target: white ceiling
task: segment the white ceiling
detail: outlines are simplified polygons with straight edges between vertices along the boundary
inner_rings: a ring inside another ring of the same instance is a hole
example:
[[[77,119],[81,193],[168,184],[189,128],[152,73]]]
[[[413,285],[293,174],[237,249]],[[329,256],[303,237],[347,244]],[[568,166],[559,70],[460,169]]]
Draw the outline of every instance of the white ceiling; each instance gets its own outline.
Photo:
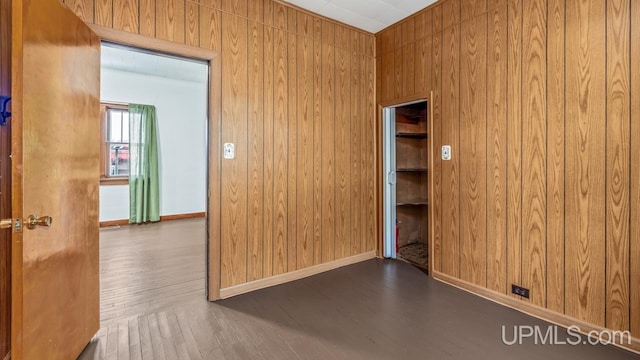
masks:
[[[208,81],[208,65],[204,62],[181,58],[166,56],[139,51],[135,49],[128,48],[106,44],[101,45],[101,67],[103,68],[154,76],[201,83]]]
[[[287,2],[307,10],[341,22],[372,33],[376,33],[383,29],[412,14],[436,2],[438,0],[284,0]]]

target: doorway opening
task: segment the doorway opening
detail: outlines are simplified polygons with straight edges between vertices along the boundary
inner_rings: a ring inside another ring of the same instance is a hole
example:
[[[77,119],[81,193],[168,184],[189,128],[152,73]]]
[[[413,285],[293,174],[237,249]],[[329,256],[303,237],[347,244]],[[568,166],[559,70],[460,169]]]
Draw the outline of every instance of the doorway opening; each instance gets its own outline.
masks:
[[[102,150],[100,196],[100,289],[101,327],[106,327],[136,316],[157,312],[174,305],[203,300],[207,295],[207,227],[208,157],[209,62],[141,49],[103,41],[101,48],[101,94]],[[129,182],[130,170],[135,172],[135,145],[129,146],[136,131],[132,125],[134,115],[129,113],[132,104],[154,106],[156,117],[158,205],[159,222],[130,225],[133,205]]]
[[[428,108],[426,99],[383,108],[384,130],[383,142],[384,150],[384,167],[386,176],[384,190],[384,257],[406,261],[426,272],[429,268],[429,235],[428,166],[429,162],[428,145]]]

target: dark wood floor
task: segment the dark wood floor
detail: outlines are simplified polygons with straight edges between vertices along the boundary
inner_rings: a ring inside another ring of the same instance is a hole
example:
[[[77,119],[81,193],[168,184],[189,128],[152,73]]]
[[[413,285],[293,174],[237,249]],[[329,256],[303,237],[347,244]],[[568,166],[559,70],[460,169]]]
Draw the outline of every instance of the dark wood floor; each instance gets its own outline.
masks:
[[[204,287],[204,264],[202,238],[186,239],[184,234],[192,233],[199,224],[204,235],[204,222],[184,221],[140,227],[127,228],[102,232],[103,327],[81,356],[82,359],[424,359],[630,359],[639,357],[616,348],[603,346],[535,345],[531,340],[522,345],[506,346],[501,343],[501,326],[528,325],[548,326],[549,324],[432,280],[419,270],[404,262],[388,260],[372,260],[293,282],[214,303],[205,301],[203,290],[195,285],[181,285],[180,278],[185,284],[198,283]],[[143,251],[141,241],[149,243],[151,238],[153,245]],[[135,291],[127,296],[127,289]]]

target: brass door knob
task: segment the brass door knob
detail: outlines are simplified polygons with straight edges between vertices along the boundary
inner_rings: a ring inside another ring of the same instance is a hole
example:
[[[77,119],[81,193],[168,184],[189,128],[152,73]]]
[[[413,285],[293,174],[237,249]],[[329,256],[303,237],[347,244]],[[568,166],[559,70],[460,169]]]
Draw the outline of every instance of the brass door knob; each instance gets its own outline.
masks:
[[[13,223],[12,219],[4,219],[0,220],[0,229],[8,229],[12,228],[13,224]]]
[[[52,222],[52,218],[49,216],[38,217],[38,215],[31,215],[27,218],[26,225],[28,229],[34,229],[38,226],[42,226],[47,227],[51,226]]]

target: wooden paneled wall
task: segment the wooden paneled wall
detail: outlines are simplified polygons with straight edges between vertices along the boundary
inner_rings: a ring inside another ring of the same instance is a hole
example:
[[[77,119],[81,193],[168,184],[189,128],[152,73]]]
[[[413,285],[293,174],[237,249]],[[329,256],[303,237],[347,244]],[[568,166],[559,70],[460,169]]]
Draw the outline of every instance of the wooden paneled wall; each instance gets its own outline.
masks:
[[[376,34],[378,74],[377,102],[388,103],[433,91],[432,112],[434,149],[445,144],[452,145],[453,160],[433,163],[432,210],[436,214],[432,234],[434,267],[439,273],[599,327],[629,331],[640,339],[640,167],[640,31],[640,3],[633,0],[444,0]],[[510,294],[512,283],[530,289],[530,300]]]
[[[217,51],[222,55],[222,141],[235,143],[236,159],[222,161],[221,189],[211,189],[213,201],[221,201],[221,287],[225,288],[375,250],[374,166],[375,82],[374,36],[271,0],[65,0],[66,5],[88,23]]]
[[[10,335],[11,323],[11,229],[0,230],[0,320],[0,358],[4,358],[9,351],[11,339]],[[0,95],[7,96],[11,94],[11,0],[0,0]],[[9,156],[11,152],[11,138],[10,134],[11,120],[9,119],[7,127],[0,127],[0,219],[11,218],[11,165]]]

